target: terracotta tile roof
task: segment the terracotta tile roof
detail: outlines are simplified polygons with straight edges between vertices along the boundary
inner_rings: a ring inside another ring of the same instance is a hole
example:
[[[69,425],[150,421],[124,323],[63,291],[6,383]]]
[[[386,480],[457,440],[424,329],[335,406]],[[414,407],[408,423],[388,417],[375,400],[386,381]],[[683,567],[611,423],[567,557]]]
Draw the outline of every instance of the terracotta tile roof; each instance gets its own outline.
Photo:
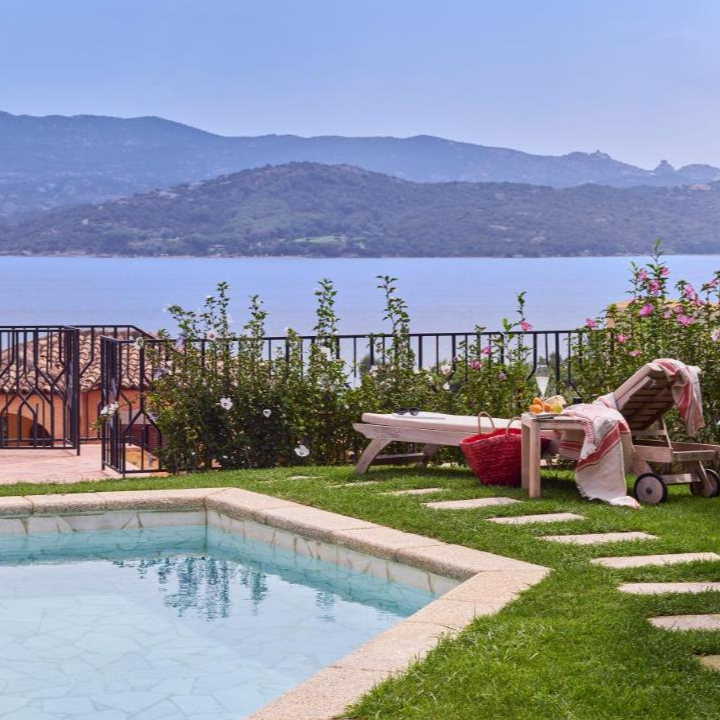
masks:
[[[66,384],[65,372],[66,360],[61,336],[55,331],[24,342],[18,342],[17,338],[22,339],[22,335],[16,336],[11,340],[6,334],[3,339],[6,346],[0,353],[0,393],[29,392],[36,388],[45,392],[55,391],[64,393]],[[79,334],[79,366],[81,391],[85,392],[99,387],[101,378],[101,332],[97,330],[81,330]],[[123,388],[138,387],[140,350],[132,344],[122,345]],[[120,340],[133,340],[142,335],[135,330],[119,330],[107,334]],[[8,346],[8,341],[17,343]]]

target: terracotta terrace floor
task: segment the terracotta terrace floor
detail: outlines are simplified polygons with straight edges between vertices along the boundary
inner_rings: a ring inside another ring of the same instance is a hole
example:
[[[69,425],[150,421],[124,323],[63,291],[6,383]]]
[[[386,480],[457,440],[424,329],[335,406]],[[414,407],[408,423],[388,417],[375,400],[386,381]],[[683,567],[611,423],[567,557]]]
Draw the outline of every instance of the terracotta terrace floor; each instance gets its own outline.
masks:
[[[7,485],[21,482],[41,484],[50,483],[68,484],[84,480],[102,480],[120,476],[109,469],[101,470],[101,449],[99,445],[83,445],[79,457],[74,451],[60,450],[29,449],[25,450],[0,449],[0,485]]]

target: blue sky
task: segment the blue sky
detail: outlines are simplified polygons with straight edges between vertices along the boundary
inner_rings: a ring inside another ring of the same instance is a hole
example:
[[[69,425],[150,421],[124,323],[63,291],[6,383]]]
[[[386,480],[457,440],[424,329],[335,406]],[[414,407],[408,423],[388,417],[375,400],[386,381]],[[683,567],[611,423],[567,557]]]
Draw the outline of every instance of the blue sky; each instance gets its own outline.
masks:
[[[0,108],[14,113],[57,114],[159,115],[220,133],[249,135],[274,133],[408,136],[421,133],[548,154],[600,149],[626,161],[652,168],[662,157],[677,165],[693,162],[720,163],[718,124],[720,109],[720,0],[0,0]]]

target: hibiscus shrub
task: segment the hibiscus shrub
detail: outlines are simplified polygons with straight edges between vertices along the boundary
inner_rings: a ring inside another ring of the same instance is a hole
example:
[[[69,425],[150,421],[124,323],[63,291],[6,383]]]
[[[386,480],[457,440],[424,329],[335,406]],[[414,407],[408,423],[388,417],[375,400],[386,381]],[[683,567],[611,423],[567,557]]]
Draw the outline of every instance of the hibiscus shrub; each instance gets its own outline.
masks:
[[[705,439],[715,439],[720,412],[720,323],[718,300],[718,272],[698,291],[682,279],[671,286],[668,269],[658,249],[645,267],[633,267],[628,301],[614,305],[571,334],[571,352],[563,358],[540,358],[533,350],[530,324],[526,318],[524,293],[519,294],[516,319],[504,321],[501,331],[489,333],[479,324],[445,361],[431,367],[419,367],[406,303],[398,296],[395,277],[379,276],[379,289],[384,293],[387,332],[372,339],[372,351],[354,365],[341,355],[333,283],[323,279],[316,291],[316,319],[313,342],[304,342],[290,329],[285,342],[270,355],[265,337],[266,313],[258,296],[251,299],[249,318],[239,334],[232,332],[228,309],[228,286],[222,283],[198,313],[174,306],[169,309],[181,333],[173,341],[167,332],[145,346],[153,367],[162,366],[164,371],[155,375],[146,402],[165,438],[160,453],[163,466],[173,469],[245,468],[349,462],[361,448],[361,437],[351,428],[364,412],[390,412],[399,407],[417,407],[430,411],[475,415],[481,410],[500,417],[512,417],[524,411],[537,391],[533,376],[533,361],[559,362],[566,382],[554,381],[551,391],[590,399],[615,389],[643,363],[658,357],[673,357],[702,368],[706,419]],[[676,419],[670,418],[673,432],[682,432]]]

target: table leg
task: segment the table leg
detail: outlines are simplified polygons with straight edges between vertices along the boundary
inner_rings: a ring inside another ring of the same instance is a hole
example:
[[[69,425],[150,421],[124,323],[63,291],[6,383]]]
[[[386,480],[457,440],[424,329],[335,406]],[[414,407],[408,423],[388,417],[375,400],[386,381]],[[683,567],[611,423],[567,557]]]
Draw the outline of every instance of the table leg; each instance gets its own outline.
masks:
[[[540,461],[541,461],[541,436],[539,423],[531,422],[523,425],[523,434],[522,439],[523,451],[523,486],[528,492],[529,498],[539,498],[541,494]]]
[[[521,427],[521,481],[521,486],[524,491],[529,491],[529,443],[530,429],[528,424],[523,419]]]

